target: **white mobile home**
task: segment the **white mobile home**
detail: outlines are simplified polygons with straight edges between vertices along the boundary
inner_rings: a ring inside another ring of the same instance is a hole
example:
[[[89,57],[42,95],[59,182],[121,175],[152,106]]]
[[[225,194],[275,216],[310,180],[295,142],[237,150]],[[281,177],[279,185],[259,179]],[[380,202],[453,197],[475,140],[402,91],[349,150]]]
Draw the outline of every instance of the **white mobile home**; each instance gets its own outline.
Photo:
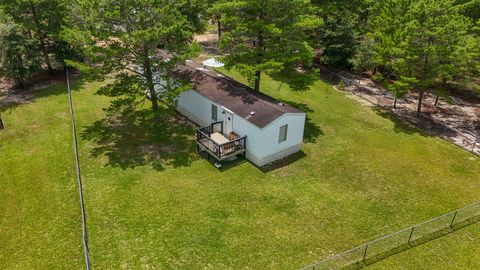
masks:
[[[258,166],[263,166],[269,163],[287,156],[299,151],[302,145],[306,114],[298,109],[255,91],[247,86],[214,71],[205,69],[198,63],[191,61],[177,68],[176,76],[182,79],[191,81],[194,89],[182,93],[178,98],[177,110],[182,114],[201,127],[197,131],[197,143],[200,150],[206,151],[220,161],[238,154],[244,154],[247,159]]]

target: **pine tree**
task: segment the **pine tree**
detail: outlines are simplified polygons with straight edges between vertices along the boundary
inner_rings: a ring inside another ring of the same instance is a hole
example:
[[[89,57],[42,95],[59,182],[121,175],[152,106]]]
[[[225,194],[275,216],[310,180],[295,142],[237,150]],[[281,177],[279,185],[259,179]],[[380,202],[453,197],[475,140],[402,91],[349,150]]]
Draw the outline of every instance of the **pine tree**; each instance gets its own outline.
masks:
[[[374,22],[375,36],[377,44],[377,52],[379,56],[379,65],[392,72],[394,77],[389,79],[409,78],[416,82],[410,86],[419,93],[417,112],[418,116],[421,111],[423,96],[426,91],[432,91],[441,96],[445,91],[445,83],[469,68],[473,56],[468,49],[475,38],[467,32],[471,26],[471,20],[459,13],[454,0],[421,0],[417,1],[399,0],[390,0],[381,5],[379,14]]]
[[[110,73],[114,76],[114,81],[102,88],[98,93],[118,98],[112,102],[111,110],[130,108],[142,97],[149,99],[152,105],[155,120],[159,120],[159,102],[165,105],[171,105],[176,97],[186,86],[173,81],[172,73],[176,65],[182,62],[194,53],[196,46],[191,46],[192,36],[198,25],[194,25],[189,19],[194,17],[183,14],[185,3],[181,1],[174,2],[165,0],[120,1],[110,0],[103,0],[93,3],[89,1],[81,2],[71,9],[83,10],[83,16],[75,17],[71,20],[78,23],[77,27],[65,32],[72,42],[79,42],[77,46],[82,47],[90,62],[90,68],[86,69],[81,63],[69,63],[102,79]],[[171,56],[168,61],[160,54],[158,50],[166,50]]]
[[[317,38],[314,43],[314,47],[321,51],[320,62],[324,64],[339,67],[349,67],[353,64],[351,63],[363,58],[360,53],[367,51],[358,51],[366,48],[359,48],[363,45],[367,45],[368,39],[363,35],[368,31],[369,11],[372,2],[368,0],[341,0],[337,1],[311,0],[316,8],[316,14],[325,22],[322,26],[318,28]]]
[[[222,58],[227,68],[234,68],[247,78],[254,87],[256,91],[260,91],[260,80],[262,72],[271,72],[294,71],[299,65],[310,66],[313,58],[313,50],[307,41],[307,33],[318,26],[321,20],[310,14],[310,7],[307,1],[301,0],[243,0],[241,1],[221,1],[213,7],[221,15],[221,23],[228,31],[223,33],[219,43],[220,48],[227,54]]]

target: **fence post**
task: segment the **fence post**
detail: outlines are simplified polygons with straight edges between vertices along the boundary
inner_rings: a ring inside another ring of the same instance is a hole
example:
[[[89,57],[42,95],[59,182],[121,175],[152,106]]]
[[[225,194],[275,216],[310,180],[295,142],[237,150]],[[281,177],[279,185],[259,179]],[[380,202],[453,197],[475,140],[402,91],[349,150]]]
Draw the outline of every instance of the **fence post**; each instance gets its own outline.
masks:
[[[365,247],[365,248],[362,261],[366,264],[365,261],[366,257],[369,244],[368,243]]]
[[[454,222],[458,212],[458,210],[456,211],[455,212],[449,227],[452,228]]]
[[[412,230],[411,230],[407,244],[410,244],[413,234],[415,227],[416,226],[412,227]]]

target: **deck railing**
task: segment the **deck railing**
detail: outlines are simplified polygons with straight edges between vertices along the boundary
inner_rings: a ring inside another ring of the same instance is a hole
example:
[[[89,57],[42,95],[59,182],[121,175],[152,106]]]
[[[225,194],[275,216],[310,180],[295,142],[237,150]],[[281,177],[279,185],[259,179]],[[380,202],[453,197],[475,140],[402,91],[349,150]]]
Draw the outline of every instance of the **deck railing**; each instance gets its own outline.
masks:
[[[223,133],[223,121],[218,121],[220,122],[215,122],[209,125],[210,126],[202,127],[198,128],[197,131],[200,131],[206,135],[208,135],[208,136],[216,132],[221,133]]]
[[[218,144],[218,143],[211,139],[211,135],[217,132],[223,134],[223,122],[216,122],[206,127],[201,127],[197,129],[197,143],[202,145],[204,149],[208,150],[210,154],[215,155],[213,156],[219,160],[222,160],[229,156],[233,155],[236,153],[244,152],[246,148],[246,136],[241,137],[236,139],[222,144]]]
[[[229,142],[220,145],[220,156],[218,157],[222,158],[229,155],[240,151],[245,150],[246,142],[246,136],[244,136]]]

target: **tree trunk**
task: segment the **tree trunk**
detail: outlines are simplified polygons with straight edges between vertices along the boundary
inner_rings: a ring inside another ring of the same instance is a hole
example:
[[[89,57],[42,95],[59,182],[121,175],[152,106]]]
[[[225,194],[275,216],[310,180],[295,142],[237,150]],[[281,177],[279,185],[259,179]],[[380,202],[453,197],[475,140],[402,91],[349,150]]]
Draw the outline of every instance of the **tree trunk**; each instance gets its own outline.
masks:
[[[19,89],[25,89],[26,87],[26,74],[24,69],[23,68],[23,59],[21,55],[19,54],[18,53],[15,57],[18,63],[18,65],[16,68],[18,71],[17,75],[14,79],[15,84],[21,88]]]
[[[152,109],[154,113],[154,121],[157,122],[159,121],[159,117],[158,112],[159,110],[158,99],[157,95],[155,91],[153,80],[153,73],[152,73],[150,60],[147,57],[148,61],[147,59],[144,64],[145,76],[150,97],[150,100],[152,104]]]
[[[257,39],[258,37],[258,44],[255,45],[260,49],[258,55],[257,63],[261,63],[262,60],[263,62],[264,50],[265,50],[264,43],[263,31],[260,31],[258,34]],[[260,92],[260,84],[261,74],[261,70],[257,70],[255,73],[255,90],[256,92]]]
[[[259,70],[258,69],[255,73],[255,88],[254,88],[256,92],[260,92],[260,87],[261,71]]]
[[[429,52],[425,53],[424,58],[422,77],[423,81],[425,81],[426,80],[427,70],[429,58]],[[417,117],[419,117],[421,113],[422,101],[423,101],[424,89],[420,90],[418,103],[417,110]],[[430,40],[429,42],[429,46],[431,44]]]
[[[218,39],[220,39],[222,35],[222,31],[220,18],[218,18],[217,21],[217,27],[218,35]]]
[[[16,84],[20,87],[19,88],[23,90],[26,89],[26,81],[24,77],[19,77],[17,80]]]
[[[419,97],[417,109],[417,117],[420,116],[421,111],[422,103],[424,92],[422,89],[419,94]]]
[[[44,53],[45,55],[45,59],[49,75],[53,75],[53,69],[51,63],[49,59],[49,57],[48,53]]]
[[[447,81],[448,80],[444,79],[442,81],[442,87],[443,89],[441,90],[446,90],[446,87]],[[439,99],[440,96],[438,95],[437,94],[434,106],[437,107]]]
[[[25,77],[19,76],[15,78],[14,79],[15,85],[19,87],[19,88],[23,90],[24,89],[26,89],[26,82],[24,78]]]
[[[395,96],[394,101],[393,108],[396,109],[397,99]]]

